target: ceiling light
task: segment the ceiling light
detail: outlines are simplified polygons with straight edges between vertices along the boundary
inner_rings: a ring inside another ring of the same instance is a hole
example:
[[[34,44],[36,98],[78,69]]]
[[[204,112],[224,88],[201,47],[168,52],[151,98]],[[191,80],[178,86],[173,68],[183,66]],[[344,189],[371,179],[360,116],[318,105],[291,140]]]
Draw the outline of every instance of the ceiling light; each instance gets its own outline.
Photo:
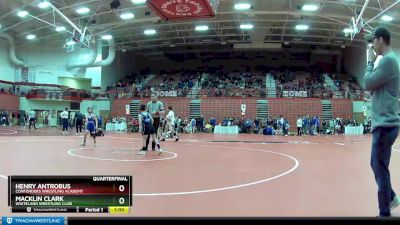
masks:
[[[22,18],[26,17],[29,13],[26,11],[19,11],[17,14],[18,16]]]
[[[381,17],[381,20],[389,22],[393,20],[393,17],[386,15],[385,15]]]
[[[51,4],[47,1],[43,1],[39,3],[38,6],[39,8],[44,9],[49,7],[50,5]]]
[[[302,10],[305,11],[316,11],[319,7],[316,5],[306,4],[308,5],[303,5]]]
[[[196,26],[195,29],[197,31],[206,31],[210,28],[206,25],[202,25],[200,26]]]
[[[298,25],[294,28],[297,30],[306,30],[310,27],[307,25]]]
[[[124,13],[120,15],[120,18],[124,20],[134,19],[132,18],[134,18],[134,14],[132,13]]]
[[[152,35],[156,34],[156,30],[152,29],[147,29],[149,30],[145,30],[144,33],[144,34],[148,35]]]
[[[36,36],[32,34],[30,34],[25,37],[29,40],[32,40],[36,38]]]
[[[75,11],[79,14],[86,14],[91,11],[90,10],[90,9],[86,7],[83,7],[78,9]]]
[[[250,24],[244,24],[240,25],[240,28],[245,30],[252,29],[253,29],[254,25]]]
[[[247,3],[239,3],[235,4],[234,8],[237,10],[247,10],[251,8],[251,4]]]
[[[66,28],[63,26],[58,26],[60,27],[56,27],[55,29],[58,33],[59,32],[65,31]]]
[[[345,28],[343,31],[346,33],[352,33],[354,30],[351,28]]]
[[[370,43],[369,42],[368,47],[372,47],[373,45],[374,44]]]
[[[101,38],[104,40],[111,40],[113,38],[112,35],[103,35]]]
[[[133,2],[131,3],[138,4],[142,4],[146,3],[146,0],[130,0]]]

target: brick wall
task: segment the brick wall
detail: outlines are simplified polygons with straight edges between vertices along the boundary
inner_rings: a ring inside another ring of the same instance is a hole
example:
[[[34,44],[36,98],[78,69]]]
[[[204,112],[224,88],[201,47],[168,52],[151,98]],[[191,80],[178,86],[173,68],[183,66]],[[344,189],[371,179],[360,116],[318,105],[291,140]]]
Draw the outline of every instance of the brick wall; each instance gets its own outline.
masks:
[[[257,113],[256,106],[258,98],[230,98],[221,97],[219,98],[208,98],[202,99],[201,110],[202,115],[207,119],[213,116],[219,122],[225,117],[242,117],[240,108],[241,104],[246,104],[246,117],[254,119]],[[309,98],[305,99],[297,98],[291,99],[269,99],[268,101],[270,117],[278,117],[282,115],[288,119],[291,126],[292,131],[296,130],[296,120],[298,115],[322,116],[322,107],[320,99],[315,99]],[[164,98],[160,100],[164,103],[165,107],[172,106],[176,115],[180,116],[183,118],[188,117],[190,112],[190,103],[191,99],[187,98]],[[338,117],[347,118],[352,116],[352,102],[349,100],[332,100],[333,114],[334,118]],[[112,106],[112,116],[118,116],[125,115],[125,105],[134,99],[115,99]],[[143,103],[147,103],[151,99],[141,99]]]
[[[320,99],[314,99],[310,98],[306,99],[296,98],[291,99],[269,99],[268,103],[269,107],[269,116],[273,118],[281,115],[287,118],[289,122],[291,131],[295,131],[297,128],[296,124],[297,116],[300,115],[302,116],[307,115],[313,116],[317,115],[321,117],[322,115],[322,108],[321,104]]]
[[[216,98],[210,98],[202,99],[201,110],[203,116],[207,119],[211,117],[215,117],[219,123],[225,117],[242,117],[241,112],[241,104],[246,104],[246,113],[245,117],[255,118],[257,113],[256,109],[257,99],[255,98],[233,98],[231,97],[227,98],[221,97]]]
[[[332,104],[332,109],[333,117],[336,118],[352,118],[353,112],[353,105],[351,100],[343,99],[333,99],[331,100]]]
[[[19,106],[20,100],[18,96],[10,94],[2,93],[0,93],[0,109],[5,110],[10,110],[17,111],[19,110]]]

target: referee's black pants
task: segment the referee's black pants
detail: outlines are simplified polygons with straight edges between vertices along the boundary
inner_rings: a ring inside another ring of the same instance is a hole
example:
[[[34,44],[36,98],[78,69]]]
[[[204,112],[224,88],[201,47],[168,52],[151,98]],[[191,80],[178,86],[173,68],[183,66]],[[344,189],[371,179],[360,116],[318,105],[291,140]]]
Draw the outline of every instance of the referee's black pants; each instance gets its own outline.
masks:
[[[155,131],[155,134],[157,139],[159,138],[158,136],[158,132],[160,124],[160,118],[154,118],[154,122],[153,126]],[[156,144],[153,140],[152,142],[152,149],[154,152]],[[146,142],[146,150],[149,143],[150,137],[150,136],[148,136]]]

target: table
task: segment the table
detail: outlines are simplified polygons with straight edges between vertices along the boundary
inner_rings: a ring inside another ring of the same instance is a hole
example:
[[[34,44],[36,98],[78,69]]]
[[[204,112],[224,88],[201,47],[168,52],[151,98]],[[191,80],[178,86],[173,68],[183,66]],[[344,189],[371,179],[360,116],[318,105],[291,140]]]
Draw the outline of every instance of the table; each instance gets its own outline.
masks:
[[[345,135],[363,135],[364,129],[365,128],[361,125],[362,126],[349,126],[345,127]]]
[[[106,131],[126,131],[127,129],[127,124],[124,122],[120,123],[107,123],[106,126]]]
[[[237,126],[223,126],[217,125],[216,127],[215,125],[214,133],[217,134],[238,134],[239,132],[239,127]]]

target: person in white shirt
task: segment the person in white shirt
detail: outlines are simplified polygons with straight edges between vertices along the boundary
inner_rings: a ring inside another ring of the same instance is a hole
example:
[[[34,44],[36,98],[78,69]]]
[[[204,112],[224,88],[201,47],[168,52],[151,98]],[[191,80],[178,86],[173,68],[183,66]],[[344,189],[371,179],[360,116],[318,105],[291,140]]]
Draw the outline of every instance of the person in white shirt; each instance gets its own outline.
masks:
[[[299,116],[298,115],[296,123],[297,125],[297,131],[299,137],[301,134],[301,130],[303,122],[303,119]]]
[[[62,120],[63,128],[63,133],[64,135],[68,134],[68,116],[69,118],[68,107],[67,109],[66,107],[64,111],[60,113],[60,116]]]
[[[29,121],[29,130],[30,130],[32,123],[35,130],[36,130],[36,126],[35,121],[36,123],[35,119],[36,121],[36,114],[34,110],[31,110],[28,115]]]
[[[165,141],[165,136],[169,136],[172,135],[173,139],[174,137],[176,141],[180,140],[175,131],[175,115],[173,111],[172,110],[172,106],[169,106],[168,109],[169,111],[166,117],[167,125],[167,132],[164,136],[162,140],[163,141]]]

